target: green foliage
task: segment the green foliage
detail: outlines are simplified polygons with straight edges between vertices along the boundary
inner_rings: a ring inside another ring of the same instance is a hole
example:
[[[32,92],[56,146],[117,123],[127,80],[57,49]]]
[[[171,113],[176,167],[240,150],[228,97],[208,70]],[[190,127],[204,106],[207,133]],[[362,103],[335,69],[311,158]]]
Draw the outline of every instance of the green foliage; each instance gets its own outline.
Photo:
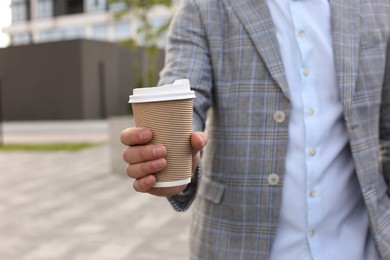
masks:
[[[46,143],[48,144],[43,143],[41,144],[8,144],[0,145],[0,151],[35,151],[39,152],[56,151],[76,151],[101,145],[100,143]]]
[[[137,39],[128,39],[120,42],[135,51],[138,45],[137,40],[138,39],[140,43],[145,49],[147,53],[142,62],[147,64],[146,66],[142,66],[140,75],[142,80],[138,84],[136,87],[145,86],[151,86],[157,83],[157,77],[156,64],[158,52],[158,44],[169,27],[171,19],[168,20],[157,26],[152,24],[152,22],[149,16],[151,9],[157,6],[161,6],[169,8],[173,6],[173,0],[108,0],[109,4],[121,3],[124,7],[122,9],[115,12],[113,16],[117,19],[121,19],[124,15],[130,14],[136,18],[138,22],[137,35]]]

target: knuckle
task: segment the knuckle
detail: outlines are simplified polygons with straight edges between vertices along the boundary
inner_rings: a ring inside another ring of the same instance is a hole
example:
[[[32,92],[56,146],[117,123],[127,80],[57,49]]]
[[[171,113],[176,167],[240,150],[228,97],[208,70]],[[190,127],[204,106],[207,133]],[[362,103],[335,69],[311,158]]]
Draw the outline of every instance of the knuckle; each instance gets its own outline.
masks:
[[[144,163],[140,163],[140,170],[143,172],[151,172],[152,166],[151,168],[151,164],[150,162],[146,162]]]
[[[143,191],[140,186],[139,183],[139,181],[135,180],[133,183],[133,189],[138,192],[143,192]]]
[[[148,160],[150,157],[150,153],[151,153],[149,148],[147,147],[140,147],[139,152],[139,156],[142,161]]]
[[[128,164],[126,168],[126,172],[129,177],[132,178],[136,178],[136,176],[134,174],[134,169],[132,165]]]
[[[144,193],[149,192],[153,189],[150,184],[148,184],[145,180],[145,178],[142,178],[134,180],[133,185],[134,190],[136,190],[138,192],[142,192]]]
[[[124,149],[122,153],[122,157],[125,162],[129,162],[130,160],[129,155],[131,154],[129,150],[129,147],[128,147]]]
[[[162,161],[159,159],[157,160],[151,161],[143,163],[141,163],[142,168],[141,166],[143,172],[148,173],[153,173],[161,169],[162,165]]]

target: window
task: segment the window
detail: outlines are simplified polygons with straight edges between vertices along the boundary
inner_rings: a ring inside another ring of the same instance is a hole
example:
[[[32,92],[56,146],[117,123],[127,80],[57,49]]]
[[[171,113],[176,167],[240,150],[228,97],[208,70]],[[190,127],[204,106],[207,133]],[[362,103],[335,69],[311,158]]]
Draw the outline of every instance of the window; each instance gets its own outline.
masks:
[[[87,0],[87,12],[104,11],[106,10],[106,4],[107,6],[106,0]]]
[[[58,41],[66,39],[73,39],[84,38],[84,34],[85,34],[84,28],[80,27],[69,27],[71,28],[59,29],[52,29],[44,30],[39,33],[39,42],[45,42]]]
[[[28,1],[26,0],[13,0],[12,3],[12,21],[15,22],[20,21],[24,21],[28,20],[29,16],[28,14],[29,10]]]
[[[84,38],[84,28],[80,27],[72,27],[70,28],[62,29],[60,33],[60,37],[64,39],[75,39]]]
[[[67,0],[66,3],[66,14],[73,14],[82,13],[83,11],[83,0]]]
[[[95,39],[103,40],[107,40],[108,36],[108,32],[107,25],[103,24],[93,25],[93,36],[91,36]]]
[[[54,9],[53,0],[38,0],[37,5],[37,17],[40,18],[44,18],[53,17],[54,11]]]
[[[31,42],[31,38],[29,33],[28,32],[25,32],[21,33],[16,33],[12,35],[12,44],[16,46],[17,45],[22,45],[29,44]]]
[[[130,38],[131,32],[130,23],[127,21],[120,21],[115,24],[115,39],[117,40],[121,40],[125,39]]]
[[[109,8],[108,6],[109,11],[119,11],[125,8],[126,6],[127,5],[123,2],[119,2],[117,3],[113,3],[109,4]]]
[[[55,41],[57,37],[58,38],[56,30],[45,30],[40,32],[39,33],[39,42],[44,42]]]

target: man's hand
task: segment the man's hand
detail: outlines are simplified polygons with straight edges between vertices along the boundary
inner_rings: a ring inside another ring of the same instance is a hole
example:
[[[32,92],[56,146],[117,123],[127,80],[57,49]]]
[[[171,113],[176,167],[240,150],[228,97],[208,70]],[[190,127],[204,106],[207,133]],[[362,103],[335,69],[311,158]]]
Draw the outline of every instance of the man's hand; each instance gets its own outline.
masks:
[[[187,185],[183,185],[175,187],[163,188],[153,188],[156,182],[156,178],[154,174],[162,170],[166,167],[167,163],[165,159],[166,153],[166,148],[160,144],[146,144],[152,140],[153,134],[151,130],[144,128],[129,128],[121,132],[121,142],[128,147],[123,151],[123,160],[128,163],[127,170],[128,176],[135,179],[133,183],[134,189],[139,192],[146,192],[158,196],[172,196],[177,194],[185,189]],[[193,154],[193,158],[192,163],[194,172],[200,161],[200,151],[207,143],[207,135],[202,132],[194,132],[191,136],[191,143]]]

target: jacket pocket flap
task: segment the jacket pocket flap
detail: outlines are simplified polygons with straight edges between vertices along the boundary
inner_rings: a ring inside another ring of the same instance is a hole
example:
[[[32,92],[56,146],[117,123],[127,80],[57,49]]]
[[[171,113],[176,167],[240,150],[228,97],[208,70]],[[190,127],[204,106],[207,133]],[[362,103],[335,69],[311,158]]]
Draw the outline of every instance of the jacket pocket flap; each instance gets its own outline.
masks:
[[[225,185],[212,180],[207,177],[203,175],[201,178],[201,180],[198,191],[198,194],[202,196],[208,200],[216,204],[217,204],[221,203],[223,196],[225,188]]]

